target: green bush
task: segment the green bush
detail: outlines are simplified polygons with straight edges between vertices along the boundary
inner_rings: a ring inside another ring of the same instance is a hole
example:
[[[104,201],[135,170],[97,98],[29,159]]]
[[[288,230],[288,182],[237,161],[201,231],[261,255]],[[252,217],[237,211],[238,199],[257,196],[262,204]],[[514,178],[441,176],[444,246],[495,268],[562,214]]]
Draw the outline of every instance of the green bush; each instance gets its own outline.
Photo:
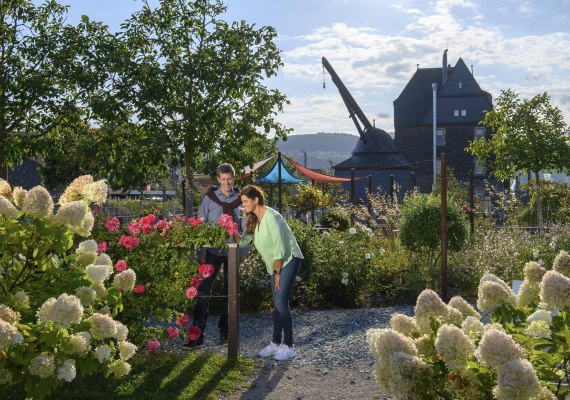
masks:
[[[323,227],[337,230],[341,231],[345,231],[349,229],[351,221],[349,216],[347,212],[343,209],[339,207],[336,207],[324,213],[321,218],[320,222]]]

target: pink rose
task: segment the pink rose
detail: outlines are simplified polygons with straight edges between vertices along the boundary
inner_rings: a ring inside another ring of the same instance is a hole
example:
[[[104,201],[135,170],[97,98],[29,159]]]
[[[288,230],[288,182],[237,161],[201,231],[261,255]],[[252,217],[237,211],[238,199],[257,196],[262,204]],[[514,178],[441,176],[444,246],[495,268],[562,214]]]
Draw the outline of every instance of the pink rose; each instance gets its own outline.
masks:
[[[119,240],[118,245],[127,248],[128,250],[132,250],[139,244],[140,240],[136,237],[121,235],[120,239]]]
[[[202,281],[202,278],[196,276],[192,278],[189,283],[190,285],[191,286],[197,288],[199,287]]]
[[[148,214],[148,215],[143,217],[140,219],[140,223],[143,225],[153,225],[155,221],[156,218],[154,214]]]
[[[108,219],[106,223],[105,222],[105,226],[110,233],[115,233],[119,230],[120,226],[120,221],[115,217],[111,218],[113,219]]]
[[[195,229],[203,223],[204,218],[199,218],[192,217],[188,218],[187,222],[192,225]]]
[[[214,269],[212,265],[210,264],[201,264],[198,268],[199,273],[201,274],[203,278],[207,278],[209,277],[214,273]]]
[[[146,348],[147,352],[156,352],[160,346],[160,343],[156,340],[152,340],[147,343],[147,347]]]
[[[128,230],[131,234],[135,238],[139,236],[142,225],[138,222],[136,221],[132,221],[128,226]]]
[[[179,316],[180,317],[176,320],[176,324],[180,326],[182,326],[186,325],[189,321],[190,320],[189,316],[185,313],[183,313],[183,314]]]
[[[190,324],[188,330],[188,339],[191,341],[197,340],[200,336],[202,332],[201,328],[198,327],[193,325],[194,324]]]
[[[190,300],[191,299],[195,298],[198,294],[198,292],[196,288],[194,287],[189,287],[186,291],[186,298],[187,296]]]
[[[179,332],[179,329],[171,326],[170,325],[167,329],[167,336],[169,340],[171,340],[178,336]]]
[[[138,294],[140,294],[144,293],[146,289],[145,288],[143,285],[136,285],[135,287],[134,285],[133,291]]]
[[[122,260],[118,260],[115,266],[115,269],[120,272],[121,272],[127,269],[127,265],[126,261],[121,259]]]
[[[97,244],[97,254],[100,254],[106,252],[108,247],[107,244],[107,242],[101,242]]]

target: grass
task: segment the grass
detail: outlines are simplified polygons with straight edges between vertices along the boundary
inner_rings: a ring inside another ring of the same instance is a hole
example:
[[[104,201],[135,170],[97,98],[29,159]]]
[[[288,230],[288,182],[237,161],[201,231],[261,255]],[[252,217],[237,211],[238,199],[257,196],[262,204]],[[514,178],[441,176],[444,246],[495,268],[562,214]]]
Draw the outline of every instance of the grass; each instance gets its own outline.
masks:
[[[132,360],[132,369],[129,375],[118,379],[112,378],[104,379],[101,374],[96,374],[82,378],[78,378],[70,384],[66,384],[56,392],[52,398],[60,400],[72,400],[80,399],[84,400],[139,399],[165,400],[180,399],[217,399],[221,393],[233,392],[243,384],[246,375],[251,374],[253,370],[253,361],[242,357],[229,361],[225,356],[209,353],[171,354],[160,353],[158,354],[142,354],[135,356]],[[13,393],[16,397],[8,398],[24,398],[23,393]]]

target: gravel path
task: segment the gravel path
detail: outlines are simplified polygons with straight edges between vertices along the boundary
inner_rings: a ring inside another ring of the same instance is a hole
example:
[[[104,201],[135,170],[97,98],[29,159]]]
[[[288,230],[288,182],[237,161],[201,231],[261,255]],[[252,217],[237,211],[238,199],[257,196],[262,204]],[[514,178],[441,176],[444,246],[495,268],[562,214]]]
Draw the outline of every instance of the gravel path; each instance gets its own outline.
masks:
[[[262,399],[272,400],[329,399],[385,399],[386,397],[376,384],[374,376],[375,361],[368,349],[365,338],[366,329],[388,327],[391,314],[398,312],[413,316],[413,306],[405,305],[371,309],[308,311],[293,312],[295,346],[299,354],[293,360],[278,362],[271,359],[262,359],[257,356],[258,351],[270,341],[272,329],[272,316],[268,314],[242,314],[240,320],[240,351],[244,356],[254,359],[256,367],[250,383],[242,388],[236,388],[236,392],[222,397],[229,400]],[[205,345],[200,351],[214,351],[226,354],[228,348],[217,344],[217,317],[209,317]]]

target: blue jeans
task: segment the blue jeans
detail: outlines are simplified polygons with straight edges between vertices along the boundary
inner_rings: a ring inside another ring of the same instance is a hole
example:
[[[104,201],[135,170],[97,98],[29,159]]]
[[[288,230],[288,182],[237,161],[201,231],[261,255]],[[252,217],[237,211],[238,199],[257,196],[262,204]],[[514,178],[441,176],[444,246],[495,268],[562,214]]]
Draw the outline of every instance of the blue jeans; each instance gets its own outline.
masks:
[[[275,291],[275,279],[273,275],[271,278],[271,287],[274,306],[273,314],[274,328],[272,342],[278,344],[282,343],[282,337],[284,333],[283,343],[288,346],[292,346],[293,342],[292,316],[289,306],[289,300],[296,277],[302,263],[302,259],[294,257],[289,263],[282,267],[280,277],[279,289]]]

